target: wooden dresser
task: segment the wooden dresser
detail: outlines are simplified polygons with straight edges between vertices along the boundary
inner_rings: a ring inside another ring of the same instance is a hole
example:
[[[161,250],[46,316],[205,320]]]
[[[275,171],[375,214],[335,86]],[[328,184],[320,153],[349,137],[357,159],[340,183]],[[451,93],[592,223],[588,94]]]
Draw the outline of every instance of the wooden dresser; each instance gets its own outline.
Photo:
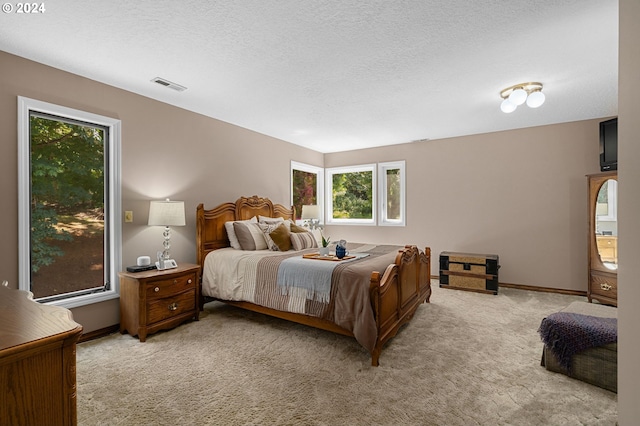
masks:
[[[138,336],[140,341],[144,342],[148,334],[172,328],[190,319],[199,320],[200,266],[193,264],[181,264],[177,268],[161,271],[155,270],[140,272],[120,272],[120,333],[127,332],[133,336]]]
[[[73,425],[77,424],[76,399],[76,344],[82,332],[82,327],[73,321],[71,312],[65,308],[37,303],[32,300],[29,292],[12,289],[0,284],[0,425]]]

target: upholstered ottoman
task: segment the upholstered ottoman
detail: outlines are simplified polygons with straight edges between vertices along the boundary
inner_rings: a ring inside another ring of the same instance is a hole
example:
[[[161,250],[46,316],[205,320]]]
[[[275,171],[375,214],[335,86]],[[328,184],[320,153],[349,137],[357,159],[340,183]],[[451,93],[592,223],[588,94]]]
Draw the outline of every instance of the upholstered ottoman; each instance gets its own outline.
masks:
[[[611,343],[588,349],[572,355],[570,371],[566,370],[560,363],[549,347],[544,346],[541,365],[548,370],[564,374],[568,376],[617,393],[617,343]],[[600,304],[575,301],[561,311],[591,316],[607,318],[617,318],[617,308]]]

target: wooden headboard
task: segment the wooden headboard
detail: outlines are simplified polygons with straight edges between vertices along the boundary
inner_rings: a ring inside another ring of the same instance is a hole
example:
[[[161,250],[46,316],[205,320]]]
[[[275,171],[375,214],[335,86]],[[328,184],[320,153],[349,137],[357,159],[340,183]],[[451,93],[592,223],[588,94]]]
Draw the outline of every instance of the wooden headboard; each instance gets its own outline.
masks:
[[[273,204],[270,199],[255,196],[249,197],[240,197],[234,202],[227,202],[206,211],[202,203],[197,206],[196,217],[197,237],[197,262],[201,267],[208,252],[230,246],[225,227],[225,222],[239,220],[248,220],[255,216],[278,217],[295,220],[295,207],[287,208],[280,204]]]

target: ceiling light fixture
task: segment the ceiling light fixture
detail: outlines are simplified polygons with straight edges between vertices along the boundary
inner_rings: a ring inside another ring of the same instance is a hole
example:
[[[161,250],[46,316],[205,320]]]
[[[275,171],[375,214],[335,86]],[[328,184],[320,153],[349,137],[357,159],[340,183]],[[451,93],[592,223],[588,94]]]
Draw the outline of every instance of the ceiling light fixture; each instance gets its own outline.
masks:
[[[542,92],[543,87],[542,83],[536,82],[528,82],[514,85],[501,91],[500,95],[503,100],[501,104],[501,110],[506,113],[511,113],[520,105],[526,102],[527,106],[531,108],[537,108],[543,104],[545,100],[545,96]]]

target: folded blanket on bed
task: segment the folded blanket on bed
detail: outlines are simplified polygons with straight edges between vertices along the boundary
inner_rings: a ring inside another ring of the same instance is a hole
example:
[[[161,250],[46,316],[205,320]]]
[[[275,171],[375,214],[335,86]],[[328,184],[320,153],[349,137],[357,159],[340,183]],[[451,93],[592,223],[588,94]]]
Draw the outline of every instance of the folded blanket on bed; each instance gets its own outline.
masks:
[[[313,259],[306,259],[301,256],[293,257],[285,259],[281,262],[278,268],[277,279],[277,284],[283,295],[291,294],[324,303],[328,303],[330,299],[332,274],[335,268],[340,264],[346,262],[350,262],[368,256],[366,253],[353,253],[354,259],[347,259],[339,261],[329,261]]]
[[[557,312],[543,319],[538,331],[543,341],[555,356],[559,363],[567,372],[571,372],[571,359],[573,355],[590,348],[617,342],[617,319],[591,316],[568,312]]]

